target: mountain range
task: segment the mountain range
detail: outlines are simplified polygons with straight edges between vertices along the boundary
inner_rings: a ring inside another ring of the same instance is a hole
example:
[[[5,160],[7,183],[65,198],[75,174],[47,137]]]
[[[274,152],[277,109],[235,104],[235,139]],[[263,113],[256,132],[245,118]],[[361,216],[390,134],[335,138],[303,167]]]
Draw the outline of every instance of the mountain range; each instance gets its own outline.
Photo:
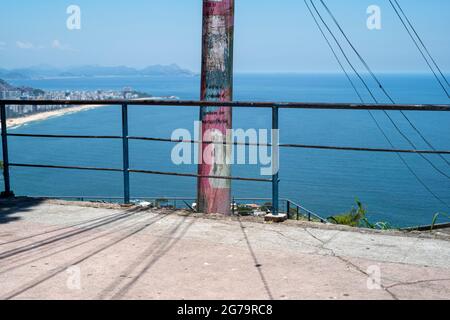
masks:
[[[59,68],[48,65],[43,65],[33,66],[25,68],[7,69],[0,68],[0,78],[9,80],[32,79],[55,78],[82,77],[97,77],[120,76],[195,76],[196,74],[190,70],[184,69],[175,64],[169,65],[154,65],[141,69],[124,66],[110,66],[89,65],[63,68]]]
[[[13,86],[11,85],[7,82],[1,79],[0,80],[0,92],[5,91],[19,91],[23,93],[28,93],[36,95],[46,93],[42,90],[24,86],[18,87]]]

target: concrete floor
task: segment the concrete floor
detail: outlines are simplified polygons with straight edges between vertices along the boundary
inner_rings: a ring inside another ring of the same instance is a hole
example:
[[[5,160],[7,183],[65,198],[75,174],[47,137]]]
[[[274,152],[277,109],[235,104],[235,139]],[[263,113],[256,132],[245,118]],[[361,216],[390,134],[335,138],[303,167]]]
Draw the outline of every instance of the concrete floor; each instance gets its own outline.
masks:
[[[233,221],[229,219],[210,219],[186,216],[186,214],[102,205],[95,208],[90,205],[47,201],[2,201],[0,205],[0,299],[450,299],[450,237],[413,236],[400,233],[382,233],[351,230],[307,223],[266,224],[252,221]]]

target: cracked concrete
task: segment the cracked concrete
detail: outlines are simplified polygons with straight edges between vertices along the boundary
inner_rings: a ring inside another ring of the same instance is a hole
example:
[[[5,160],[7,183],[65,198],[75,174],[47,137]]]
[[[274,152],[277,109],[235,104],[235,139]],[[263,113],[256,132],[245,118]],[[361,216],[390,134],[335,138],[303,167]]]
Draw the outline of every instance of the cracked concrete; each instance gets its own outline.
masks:
[[[113,205],[18,200],[11,202],[0,202],[0,299],[450,299],[450,236],[433,237],[395,232],[374,232],[307,223],[266,224],[250,219],[230,219],[193,217],[184,212],[171,212]]]

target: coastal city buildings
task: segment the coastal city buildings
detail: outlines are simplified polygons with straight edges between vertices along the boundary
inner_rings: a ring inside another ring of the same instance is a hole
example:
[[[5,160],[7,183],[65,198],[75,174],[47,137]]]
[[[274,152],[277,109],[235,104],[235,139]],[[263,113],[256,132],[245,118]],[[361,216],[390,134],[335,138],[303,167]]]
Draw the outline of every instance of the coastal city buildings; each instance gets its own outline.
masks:
[[[0,88],[0,99],[13,100],[63,100],[67,101],[82,100],[115,100],[126,99],[128,100],[144,98],[151,98],[151,95],[133,90],[131,87],[126,87],[121,90],[96,90],[92,91],[74,90],[46,91],[30,88],[14,88],[2,80]],[[47,105],[43,106],[37,105],[22,106],[14,105],[8,105],[6,112],[9,118],[21,117],[36,113],[50,111],[70,107],[70,105]]]

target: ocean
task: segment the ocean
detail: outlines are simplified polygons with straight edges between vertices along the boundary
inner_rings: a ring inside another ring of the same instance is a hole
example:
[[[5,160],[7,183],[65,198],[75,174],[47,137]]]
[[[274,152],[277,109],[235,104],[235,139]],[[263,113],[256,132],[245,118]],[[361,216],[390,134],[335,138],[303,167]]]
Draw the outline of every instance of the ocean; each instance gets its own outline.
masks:
[[[349,211],[358,199],[367,207],[369,219],[374,222],[385,221],[397,227],[430,224],[436,212],[450,212],[447,207],[432,197],[405,167],[396,154],[298,149],[282,149],[280,157],[280,194],[325,217]],[[366,111],[294,110],[280,110],[280,143],[289,143],[386,148],[390,147]],[[334,74],[236,74],[234,84],[234,100],[249,101],[318,102],[360,102],[343,75]],[[10,137],[10,161],[18,163],[48,164],[74,166],[122,167],[121,141],[100,140],[39,139]],[[12,190],[18,195],[37,196],[122,197],[122,175],[118,173],[25,168],[11,168]],[[47,90],[73,90],[120,89],[126,86],[158,96],[176,96],[182,99],[199,99],[200,77],[167,77],[133,77],[27,80],[10,81],[14,85],[24,85]],[[96,135],[121,135],[120,106],[111,106],[63,116],[33,123],[11,130],[16,133]],[[197,108],[168,107],[139,107],[129,107],[130,135],[169,138],[174,130],[180,128],[193,130],[193,122],[198,120],[199,112]],[[449,103],[432,76],[423,74],[379,74],[380,80],[397,103]],[[196,182],[194,178],[131,174],[131,197],[195,197]],[[172,143],[130,141],[130,154],[131,168],[164,171],[196,173],[196,165],[174,165],[171,161]],[[408,112],[408,116],[424,135],[438,149],[450,150],[450,113]],[[417,155],[408,154],[403,157],[430,189],[446,202],[450,204],[450,181]],[[232,112],[234,128],[270,129],[271,110],[236,109]],[[253,182],[232,182],[233,197],[240,198],[271,197],[270,184]],[[412,148],[399,134],[381,111],[374,114],[397,148]],[[399,112],[389,112],[405,134],[421,149],[428,148]],[[260,178],[258,165],[233,165],[233,176]],[[437,167],[450,175],[450,167],[436,155],[426,155]],[[373,83],[374,90],[381,101],[387,102]]]

